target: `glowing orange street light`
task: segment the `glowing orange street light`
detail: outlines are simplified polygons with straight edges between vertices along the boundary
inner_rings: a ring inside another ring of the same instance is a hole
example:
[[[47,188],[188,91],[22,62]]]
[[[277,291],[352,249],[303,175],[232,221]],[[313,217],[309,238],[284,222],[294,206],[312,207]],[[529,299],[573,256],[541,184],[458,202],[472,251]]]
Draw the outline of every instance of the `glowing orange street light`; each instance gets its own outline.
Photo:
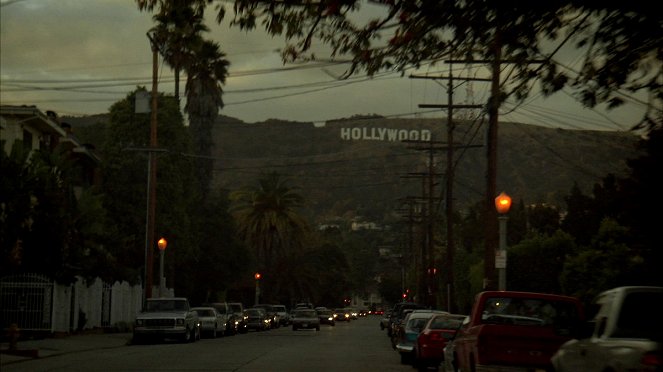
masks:
[[[165,250],[167,246],[167,242],[165,238],[161,237],[157,242],[158,248],[160,252],[160,269],[159,276],[160,274],[159,296],[162,297],[164,296],[165,288],[164,265],[164,256]]]
[[[261,274],[259,273],[255,273],[254,276],[255,279],[258,280],[261,278]]]
[[[501,214],[507,214],[511,206],[511,198],[505,193],[503,192],[495,198],[495,204],[497,212]]]
[[[496,252],[495,265],[499,272],[498,287],[499,290],[506,290],[506,277],[507,255],[507,245],[506,241],[507,229],[507,223],[508,217],[505,215],[508,213],[511,206],[511,198],[505,193],[503,192],[495,198],[496,211],[501,215],[498,217],[499,223],[499,250]]]

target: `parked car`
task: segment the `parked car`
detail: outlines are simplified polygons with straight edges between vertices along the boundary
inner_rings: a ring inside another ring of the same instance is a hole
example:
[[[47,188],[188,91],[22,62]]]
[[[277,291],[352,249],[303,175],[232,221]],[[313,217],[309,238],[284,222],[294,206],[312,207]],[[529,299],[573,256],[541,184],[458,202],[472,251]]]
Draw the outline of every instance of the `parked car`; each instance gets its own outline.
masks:
[[[387,327],[387,336],[392,337],[393,325],[394,322],[401,322],[403,315],[403,311],[407,309],[424,309],[425,306],[417,303],[411,302],[402,302],[394,305],[391,312],[388,323]]]
[[[223,318],[217,311],[214,307],[195,307],[190,310],[197,312],[198,316],[200,325],[201,335],[209,335],[213,338],[217,338],[217,333],[222,331],[225,326]]]
[[[274,310],[275,310],[279,317],[279,321],[281,326],[288,326],[290,323],[290,315],[287,309],[284,305],[273,305]]]
[[[411,312],[418,311],[423,311],[427,312],[431,310],[423,309],[414,309],[410,308],[408,309],[404,309],[401,315],[403,317],[398,320],[393,321],[391,328],[391,335],[390,339],[391,339],[392,348],[396,349],[396,345],[401,334],[404,330],[406,319]]]
[[[232,310],[235,320],[237,323],[237,327],[238,333],[246,333],[248,329],[247,326],[247,321],[246,317],[244,313],[244,308],[242,303],[238,302],[229,302],[228,304]]]
[[[249,308],[244,310],[244,313],[246,317],[247,325],[247,330],[264,331],[271,329],[271,320],[263,308]]]
[[[382,315],[381,313],[382,317],[380,320],[380,329],[383,330],[387,328],[389,324],[389,319],[391,312],[390,308],[389,310],[385,311],[383,311]]]
[[[397,332],[394,339],[394,348],[399,352],[402,365],[403,364],[410,364],[414,359],[414,351],[417,338],[430,318],[431,318],[436,314],[442,313],[435,310],[415,310],[408,313],[403,320],[403,325]]]
[[[414,344],[414,359],[413,364],[420,369],[426,369],[429,367],[438,368],[441,363],[444,359],[444,350],[449,340],[453,339],[458,329],[467,316],[458,314],[434,314],[425,325],[419,334]]]
[[[186,298],[178,297],[173,298],[153,298],[147,299],[145,309],[136,316],[133,332],[133,339],[134,343],[139,343],[148,338],[176,338],[183,342],[194,342],[200,338],[200,329],[198,316],[196,312],[192,311]]]
[[[349,311],[347,309],[343,308],[339,308],[334,310],[335,317],[336,321],[344,321],[349,322],[351,319],[351,315]]]
[[[252,307],[255,308],[263,308],[271,320],[270,323],[271,328],[279,328],[281,324],[281,323],[280,317],[277,311],[272,304],[257,304]]]
[[[236,335],[239,331],[237,323],[235,319],[235,314],[232,308],[228,303],[224,302],[214,302],[205,306],[211,306],[215,308],[222,318],[224,326],[222,330],[222,335],[225,336]]]
[[[329,309],[323,308],[324,309],[316,310],[318,314],[320,320],[320,324],[327,324],[333,326],[335,326],[335,319],[333,311]]]
[[[552,358],[554,370],[559,372],[578,371],[597,372],[608,371],[616,372],[627,371],[663,371],[663,293],[663,287],[643,286],[627,286],[610,289],[599,294],[594,302],[597,306],[597,313],[587,325],[585,334],[571,340],[562,345]]]
[[[574,332],[584,320],[584,311],[580,300],[573,297],[542,293],[507,291],[487,291],[477,294],[468,321],[459,328],[453,342],[455,351],[454,360],[459,369],[465,371],[474,370],[507,369],[548,370],[552,369],[551,358],[560,346],[574,337]]]
[[[317,312],[313,309],[303,308],[293,310],[292,326],[292,330],[295,331],[299,329],[314,329],[319,332],[320,328],[320,320]]]

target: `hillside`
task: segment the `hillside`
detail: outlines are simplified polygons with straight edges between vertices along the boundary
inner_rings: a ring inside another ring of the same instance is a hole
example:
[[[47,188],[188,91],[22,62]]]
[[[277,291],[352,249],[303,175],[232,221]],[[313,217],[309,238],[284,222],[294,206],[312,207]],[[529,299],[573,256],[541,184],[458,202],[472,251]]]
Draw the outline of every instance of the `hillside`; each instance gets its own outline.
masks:
[[[231,189],[251,182],[260,172],[277,171],[288,176],[312,202],[316,217],[342,216],[349,213],[378,218],[398,207],[397,199],[409,196],[421,196],[422,180],[418,175],[427,171],[428,151],[421,150],[424,145],[388,139],[388,135],[396,130],[414,132],[429,131],[435,148],[446,145],[446,122],[435,119],[390,119],[374,117],[333,121],[320,128],[308,123],[280,122],[276,121],[250,124],[220,116],[214,135],[216,146],[214,156],[218,158],[215,176],[216,185]],[[624,175],[627,158],[634,157],[636,136],[629,133],[551,129],[525,124],[501,123],[499,132],[497,189],[506,191],[516,200],[523,199],[526,203],[545,202],[563,206],[563,199],[576,181],[588,194],[593,184],[609,173]],[[456,149],[455,204],[462,208],[482,199],[485,186],[486,151],[483,145],[485,126],[461,121],[453,135],[457,146],[474,145]],[[435,172],[439,174],[436,194],[441,192],[446,170],[446,150],[435,151]]]
[[[428,145],[398,140],[403,138],[433,141],[437,179],[436,194],[440,194],[445,183],[446,161],[446,123],[444,119],[389,119],[376,116],[345,119],[328,122],[322,127],[306,123],[273,120],[259,123],[247,123],[234,118],[219,116],[214,132],[215,186],[232,190],[247,185],[253,185],[261,173],[275,171],[287,177],[309,201],[311,217],[318,221],[339,217],[348,218],[358,216],[381,220],[398,208],[398,199],[422,194],[422,174],[427,172],[428,153],[421,148]],[[626,171],[626,160],[635,156],[636,136],[631,133],[604,131],[589,131],[554,129],[519,123],[500,123],[499,132],[497,189],[508,193],[517,201],[528,203],[546,202],[565,207],[563,199],[576,181],[584,192],[590,193],[592,186],[609,173],[624,175]],[[456,145],[454,195],[455,205],[462,209],[482,199],[485,186],[486,159],[484,143],[485,124],[458,122],[454,134]],[[104,115],[84,118],[66,118],[74,127],[79,137],[100,147],[99,131],[86,128],[104,121]]]

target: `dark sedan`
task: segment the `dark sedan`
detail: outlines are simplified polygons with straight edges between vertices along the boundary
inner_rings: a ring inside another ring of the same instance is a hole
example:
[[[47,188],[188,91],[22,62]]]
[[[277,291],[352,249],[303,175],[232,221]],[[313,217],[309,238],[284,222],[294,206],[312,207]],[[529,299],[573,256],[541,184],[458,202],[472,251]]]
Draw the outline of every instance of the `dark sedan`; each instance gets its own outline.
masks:
[[[269,317],[264,309],[258,308],[250,308],[243,311],[246,317],[247,330],[252,329],[256,331],[263,331],[271,329],[271,322]]]
[[[320,321],[320,324],[327,324],[333,326],[335,326],[335,320],[334,313],[332,310],[328,309],[320,309],[318,310],[317,310]]]
[[[314,329],[319,332],[320,328],[320,320],[318,314],[316,310],[310,309],[301,308],[293,311],[292,322],[292,327],[293,331],[300,329]]]

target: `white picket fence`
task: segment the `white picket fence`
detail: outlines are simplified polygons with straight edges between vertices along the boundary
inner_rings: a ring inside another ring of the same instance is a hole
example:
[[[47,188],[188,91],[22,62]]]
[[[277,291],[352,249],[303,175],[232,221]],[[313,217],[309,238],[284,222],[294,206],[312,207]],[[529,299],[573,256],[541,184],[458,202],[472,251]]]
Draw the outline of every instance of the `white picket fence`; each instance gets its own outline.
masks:
[[[13,323],[18,325],[19,329],[25,330],[55,332],[70,332],[81,329],[104,328],[117,328],[121,330],[128,330],[142,306],[143,290],[141,285],[131,285],[126,282],[104,283],[99,277],[90,283],[78,277],[75,283],[67,285],[59,284],[43,276],[36,274],[22,274],[5,277],[0,280],[0,329],[6,329]],[[168,289],[165,295],[174,296],[173,289]],[[156,287],[152,293],[159,293]]]

